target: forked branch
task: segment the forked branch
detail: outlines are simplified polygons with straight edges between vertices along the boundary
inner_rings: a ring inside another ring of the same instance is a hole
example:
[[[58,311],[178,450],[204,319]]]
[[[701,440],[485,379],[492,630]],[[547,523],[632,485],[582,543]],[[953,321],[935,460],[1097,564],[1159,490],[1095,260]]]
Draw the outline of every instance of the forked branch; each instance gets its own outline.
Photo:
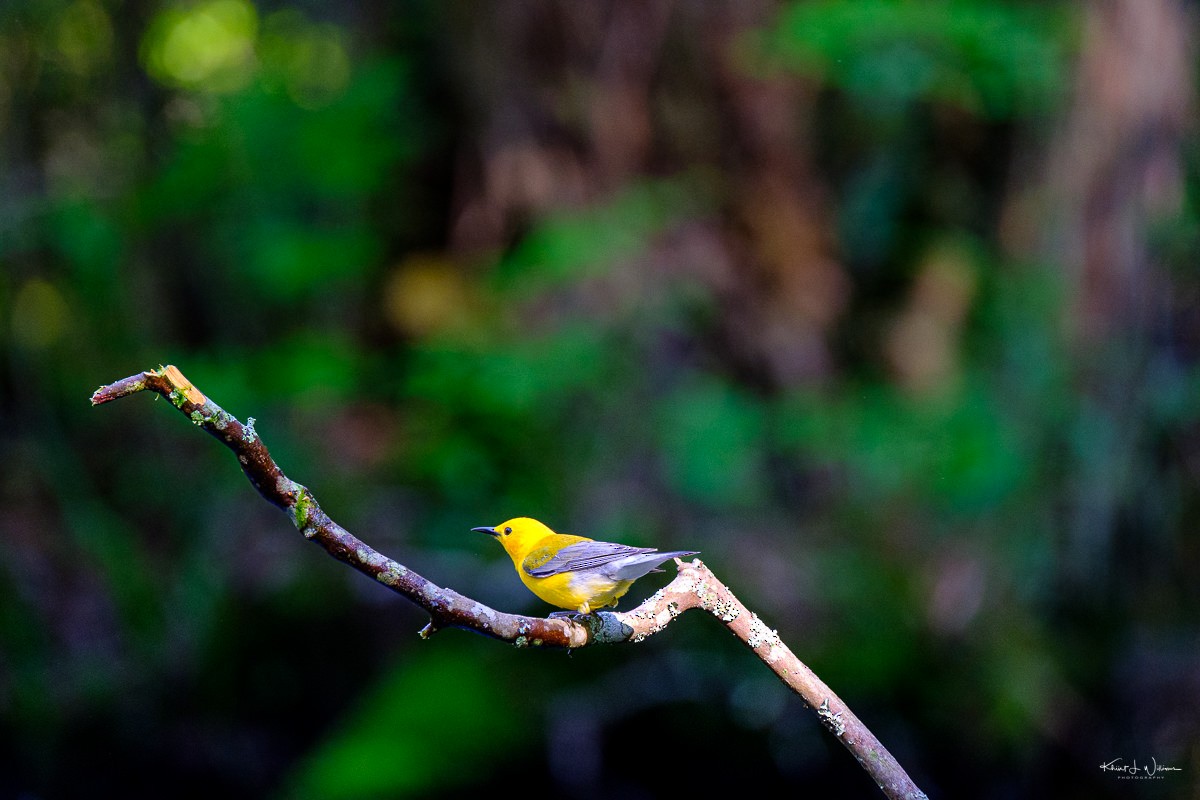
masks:
[[[636,608],[626,612],[601,611],[584,617],[547,619],[501,613],[450,589],[440,587],[398,562],[379,553],[337,524],[322,510],[310,490],[285,476],[255,431],[252,418],[244,425],[195,388],[176,367],[169,365],[102,386],[91,397],[94,406],[147,390],[163,396],[191,421],[227,446],[236,456],[250,482],[265,499],[286,512],[300,532],[335,557],[420,606],[430,614],[430,623],[420,632],[424,638],[441,627],[465,628],[522,647],[528,646],[576,648],[599,643],[638,642],[664,629],[673,619],[689,609],[702,608],[724,624],[816,712],[823,725],[851,752],[889,798],[921,798],[925,796],[888,751],[849,709],[803,662],[698,559],[685,563],[678,560],[678,576]]]

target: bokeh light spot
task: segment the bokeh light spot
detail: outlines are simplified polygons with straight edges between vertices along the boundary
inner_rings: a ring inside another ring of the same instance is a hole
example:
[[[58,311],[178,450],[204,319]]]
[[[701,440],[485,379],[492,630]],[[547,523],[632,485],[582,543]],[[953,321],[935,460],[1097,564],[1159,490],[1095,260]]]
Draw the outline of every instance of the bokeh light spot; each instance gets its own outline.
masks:
[[[98,4],[89,0],[81,0],[66,7],[59,16],[55,31],[55,47],[62,63],[71,71],[82,75],[86,75],[108,60],[111,54],[113,39],[112,23],[106,11]]]
[[[272,14],[266,21],[259,50],[262,63],[271,82],[282,86],[292,100],[302,108],[315,109],[327,105],[341,96],[349,81],[351,70],[350,59],[343,41],[344,35],[340,29],[330,24],[314,24],[293,9]]]
[[[257,16],[254,6],[243,0],[211,0],[190,7],[169,9],[159,14],[152,24],[143,42],[143,59],[145,67],[152,76],[163,83],[212,92],[232,91],[245,86],[252,76],[255,68],[254,47],[257,34]]]
[[[42,350],[53,344],[63,336],[68,326],[70,310],[60,291],[52,283],[35,277],[26,282],[18,291],[14,299],[11,319],[14,343],[28,350]]]
[[[424,336],[462,321],[466,311],[465,299],[466,287],[460,274],[445,262],[429,257],[414,257],[396,269],[386,285],[384,301],[388,319],[397,330],[413,336]]]

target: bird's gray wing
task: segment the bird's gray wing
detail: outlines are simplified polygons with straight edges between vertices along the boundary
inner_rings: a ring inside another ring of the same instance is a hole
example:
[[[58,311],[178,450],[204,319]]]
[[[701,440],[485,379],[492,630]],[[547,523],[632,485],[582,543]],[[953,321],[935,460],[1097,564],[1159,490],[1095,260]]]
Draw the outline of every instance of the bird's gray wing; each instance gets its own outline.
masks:
[[[565,572],[598,571],[605,567],[621,560],[658,552],[653,548],[640,548],[614,543],[595,541],[587,541],[573,544],[561,549],[550,559],[535,568],[526,567],[525,571],[532,577],[546,577]]]
[[[533,577],[544,577],[565,572],[594,573],[613,580],[635,580],[652,571],[660,564],[672,558],[698,554],[694,551],[660,552],[654,548],[639,548],[613,543],[590,541],[573,544],[564,548],[544,563],[532,568],[526,566],[525,571]]]

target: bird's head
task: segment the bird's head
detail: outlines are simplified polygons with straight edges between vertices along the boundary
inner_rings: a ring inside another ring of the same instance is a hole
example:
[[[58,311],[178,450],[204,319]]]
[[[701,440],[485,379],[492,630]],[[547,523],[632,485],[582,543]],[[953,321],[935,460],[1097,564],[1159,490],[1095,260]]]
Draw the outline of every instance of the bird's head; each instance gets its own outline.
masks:
[[[530,550],[535,543],[548,536],[553,535],[554,532],[541,522],[528,517],[520,517],[509,520],[494,527],[476,527],[471,530],[491,535],[496,538],[509,554],[510,556],[523,555]]]

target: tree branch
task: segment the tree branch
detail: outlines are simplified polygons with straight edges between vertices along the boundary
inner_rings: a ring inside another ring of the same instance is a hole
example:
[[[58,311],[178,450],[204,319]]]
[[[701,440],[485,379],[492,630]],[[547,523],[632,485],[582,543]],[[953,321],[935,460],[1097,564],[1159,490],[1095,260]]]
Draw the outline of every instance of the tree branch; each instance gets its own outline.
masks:
[[[843,702],[753,613],[698,559],[686,564],[677,559],[678,576],[636,608],[626,612],[601,611],[584,617],[546,619],[501,613],[447,588],[439,587],[393,559],[384,556],[341,527],[322,511],[311,491],[285,476],[255,431],[253,417],[245,425],[212,402],[171,364],[102,386],[90,398],[94,406],[147,390],[163,396],[191,421],[227,446],[236,456],[250,482],[266,500],[288,513],[297,529],[332,555],[425,609],[431,617],[420,636],[427,637],[441,627],[463,628],[520,646],[575,648],[599,643],[638,642],[665,629],[673,619],[689,609],[701,608],[719,620],[815,711],[823,724],[853,755],[889,798],[925,798],[897,761]]]

